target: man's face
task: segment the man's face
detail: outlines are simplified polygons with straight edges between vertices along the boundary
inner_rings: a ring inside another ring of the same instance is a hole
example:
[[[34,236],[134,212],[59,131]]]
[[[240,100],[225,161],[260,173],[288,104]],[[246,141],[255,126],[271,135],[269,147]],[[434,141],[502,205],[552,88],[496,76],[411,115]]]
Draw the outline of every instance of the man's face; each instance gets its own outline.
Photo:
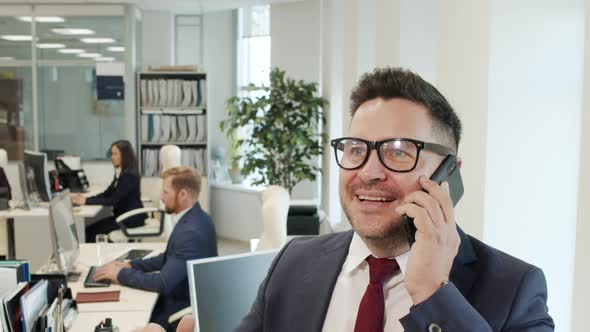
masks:
[[[368,161],[361,168],[354,170],[348,170],[340,169],[339,178],[339,193],[342,206],[352,226],[358,234],[367,239],[385,239],[404,231],[400,215],[395,213],[395,208],[401,204],[404,197],[413,192],[421,190],[418,179],[422,174],[429,178],[444,157],[423,149],[420,153],[418,163],[415,169],[406,173],[393,172],[384,167],[379,160],[376,150],[371,150]],[[432,132],[432,121],[427,109],[423,106],[407,100],[398,98],[386,100],[378,98],[367,101],[360,106],[352,119],[348,136],[373,141],[377,141],[392,138],[410,138],[428,142],[438,143]]]
[[[168,214],[177,213],[178,204],[177,200],[178,198],[177,191],[175,191],[172,185],[172,177],[166,177],[163,181],[162,191],[160,197],[165,207],[165,212]]]

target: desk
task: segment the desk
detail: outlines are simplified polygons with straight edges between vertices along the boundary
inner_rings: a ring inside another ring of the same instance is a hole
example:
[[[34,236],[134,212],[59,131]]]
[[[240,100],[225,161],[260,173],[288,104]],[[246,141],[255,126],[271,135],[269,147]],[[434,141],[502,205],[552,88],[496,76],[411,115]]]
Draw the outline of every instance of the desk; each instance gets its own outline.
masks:
[[[148,324],[151,313],[146,311],[141,312],[137,311],[130,312],[113,312],[109,313],[95,312],[83,312],[79,313],[76,319],[73,323],[68,332],[85,332],[94,331],[94,327],[101,321],[103,321],[107,318],[111,318],[114,325],[118,327],[120,332],[131,332],[143,327]]]
[[[79,315],[69,332],[76,331],[92,331],[99,322],[107,317],[112,318],[115,325],[119,327],[121,332],[129,331],[147,324],[158,295],[157,293],[135,289],[117,284],[113,284],[109,287],[101,288],[84,288],[83,283],[90,267],[97,264],[96,244],[81,244],[79,257],[76,266],[76,270],[82,273],[79,281],[67,284],[72,290],[74,298],[78,292],[97,292],[117,290],[121,291],[119,302],[90,303],[78,304]],[[163,252],[167,243],[127,243],[125,244],[108,244],[103,247],[105,261],[109,261],[115,258],[127,248],[146,249],[157,250]]]
[[[50,233],[49,218],[49,209],[39,207],[28,210],[18,209],[13,209],[0,212],[0,218],[5,218],[8,222],[7,228],[14,228],[14,238],[11,245],[14,246],[14,257],[18,259],[25,259],[29,261],[31,271],[36,271],[46,263],[52,252],[52,245]],[[77,207],[73,209],[77,234],[80,242],[84,242],[85,238],[85,219],[96,217],[105,208],[102,206],[92,206]],[[9,230],[9,239],[11,236],[10,232]]]

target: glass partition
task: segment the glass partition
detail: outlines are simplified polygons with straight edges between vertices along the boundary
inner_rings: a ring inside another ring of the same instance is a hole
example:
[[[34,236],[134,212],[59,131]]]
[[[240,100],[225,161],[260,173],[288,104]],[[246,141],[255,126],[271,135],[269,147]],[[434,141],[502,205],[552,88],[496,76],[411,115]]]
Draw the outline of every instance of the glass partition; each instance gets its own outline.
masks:
[[[20,20],[21,15],[13,16],[0,16],[0,148],[6,150],[9,160],[19,160],[23,158],[23,152],[25,148],[32,148],[34,140],[33,120],[31,52],[32,26],[31,22]],[[24,11],[22,16],[27,15]]]
[[[106,159],[109,146],[114,141],[125,137],[125,95],[134,91],[124,91],[127,46],[132,44],[126,37],[126,10],[133,10],[135,6],[109,5],[35,5],[0,5],[0,148],[7,150],[9,160],[21,160],[24,149],[58,152],[80,156],[84,159]]]
[[[125,25],[123,16],[83,17],[64,16],[61,23],[38,24],[37,32],[38,84],[39,144],[41,150],[59,153],[78,155],[83,159],[105,159],[111,143],[125,136],[124,96],[116,97],[102,97],[98,90],[102,88],[97,77],[97,68],[115,63],[124,63],[125,51],[124,35]],[[124,71],[108,74],[124,76]]]

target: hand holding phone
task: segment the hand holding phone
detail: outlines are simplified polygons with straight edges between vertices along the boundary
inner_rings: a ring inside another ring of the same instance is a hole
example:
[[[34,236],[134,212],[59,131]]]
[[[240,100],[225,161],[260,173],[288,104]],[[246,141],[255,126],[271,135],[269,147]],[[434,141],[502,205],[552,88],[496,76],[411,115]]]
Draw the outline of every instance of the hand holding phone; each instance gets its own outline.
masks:
[[[454,207],[462,196],[464,192],[463,182],[460,173],[456,156],[452,155],[447,155],[443,160],[439,166],[429,179],[439,184],[445,181],[448,182],[452,201]],[[413,219],[404,214],[402,218],[408,242],[410,248],[415,241],[416,228]]]

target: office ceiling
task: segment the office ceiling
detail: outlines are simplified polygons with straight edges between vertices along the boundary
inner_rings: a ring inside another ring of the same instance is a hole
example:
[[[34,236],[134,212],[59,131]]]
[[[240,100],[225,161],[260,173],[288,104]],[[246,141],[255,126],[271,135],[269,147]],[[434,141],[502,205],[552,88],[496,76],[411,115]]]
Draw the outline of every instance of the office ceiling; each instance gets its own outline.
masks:
[[[190,13],[194,14],[199,13],[226,10],[250,6],[280,3],[297,2],[303,0],[168,0],[164,1],[160,0],[19,0],[0,0],[0,4],[49,4],[53,3],[66,4],[113,4],[128,3],[135,4],[142,9],[147,10],[169,10],[176,13],[181,12]]]

